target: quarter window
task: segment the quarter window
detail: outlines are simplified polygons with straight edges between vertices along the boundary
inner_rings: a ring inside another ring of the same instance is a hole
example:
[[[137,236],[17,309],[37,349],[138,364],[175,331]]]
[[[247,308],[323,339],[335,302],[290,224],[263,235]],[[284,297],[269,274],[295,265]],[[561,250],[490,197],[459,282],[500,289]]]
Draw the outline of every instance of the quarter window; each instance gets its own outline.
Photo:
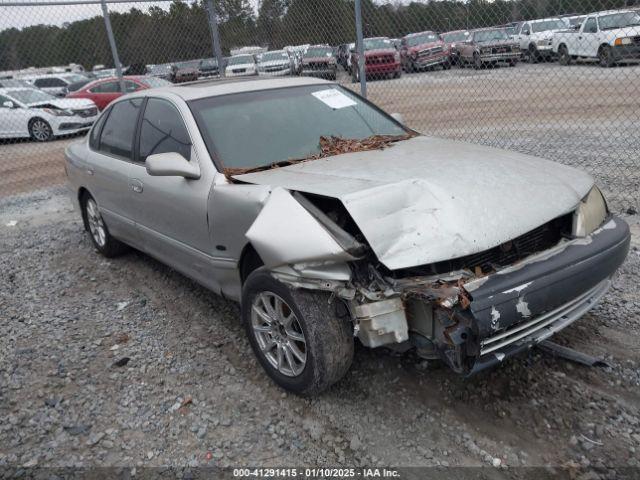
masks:
[[[109,115],[110,110],[106,110],[94,124],[91,131],[89,138],[89,142],[90,146],[93,150],[99,150],[99,137],[102,126],[105,122]]]
[[[132,160],[132,149],[134,136],[139,112],[142,100],[138,98],[118,102],[112,107],[111,112],[106,120],[101,135],[99,149],[102,152]]]
[[[179,153],[189,161],[191,156],[191,144],[186,127],[178,111],[172,104],[165,100],[150,98],[146,105],[141,125],[139,151],[140,161],[145,161],[148,155],[172,152]]]

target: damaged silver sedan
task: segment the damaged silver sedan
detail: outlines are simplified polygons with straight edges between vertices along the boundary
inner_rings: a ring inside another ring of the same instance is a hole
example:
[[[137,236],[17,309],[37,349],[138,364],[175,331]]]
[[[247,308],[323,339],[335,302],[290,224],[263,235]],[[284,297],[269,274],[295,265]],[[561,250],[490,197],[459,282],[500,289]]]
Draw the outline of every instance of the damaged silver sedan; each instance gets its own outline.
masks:
[[[196,83],[144,91],[122,97],[103,112],[86,139],[68,147],[66,169],[73,198],[97,251],[113,257],[131,246],[150,254],[215,292],[241,303],[242,319],[253,350],[267,373],[282,387],[300,394],[315,394],[339,380],[350,368],[356,338],[367,347],[413,348],[423,358],[444,360],[455,372],[467,375],[491,367],[551,336],[583,315],[604,295],[628,251],[630,238],[627,223],[612,215],[592,178],[579,170],[531,156],[418,134],[354,93],[333,83],[307,78]]]

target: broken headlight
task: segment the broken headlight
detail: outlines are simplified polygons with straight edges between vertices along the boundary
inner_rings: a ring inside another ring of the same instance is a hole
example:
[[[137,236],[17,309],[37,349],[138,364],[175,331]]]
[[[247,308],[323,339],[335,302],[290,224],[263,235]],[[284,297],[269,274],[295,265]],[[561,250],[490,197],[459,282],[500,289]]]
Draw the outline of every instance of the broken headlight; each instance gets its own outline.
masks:
[[[581,201],[574,213],[572,232],[574,236],[583,237],[591,233],[603,223],[607,215],[608,211],[605,199],[599,189],[594,186],[586,196]]]

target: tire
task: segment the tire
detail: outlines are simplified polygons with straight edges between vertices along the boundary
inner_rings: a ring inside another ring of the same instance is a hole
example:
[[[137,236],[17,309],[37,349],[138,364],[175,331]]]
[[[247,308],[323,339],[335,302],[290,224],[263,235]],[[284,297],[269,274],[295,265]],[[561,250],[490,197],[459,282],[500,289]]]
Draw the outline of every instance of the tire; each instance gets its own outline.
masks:
[[[517,63],[517,60],[510,60],[508,64],[510,68],[511,67],[516,67]]]
[[[474,69],[478,70],[484,67],[480,56],[476,51],[473,55],[473,65]]]
[[[101,215],[95,199],[89,194],[85,194],[81,199],[81,207],[84,224],[94,246],[99,253],[108,258],[116,257],[127,251],[128,247],[123,243],[112,237]]]
[[[607,45],[601,47],[598,53],[598,57],[600,66],[604,68],[610,68],[614,66],[615,62],[611,48]]]
[[[347,319],[338,315],[338,309],[343,306],[338,299],[332,301],[330,293],[291,288],[275,279],[263,266],[252,272],[244,284],[242,294],[242,318],[250,344],[259,362],[274,382],[284,389],[299,395],[310,396],[322,392],[341,379],[350,368],[354,353],[354,342],[351,324]]]
[[[443,70],[450,70],[452,66],[452,64],[451,60],[447,60],[442,64]]]
[[[402,72],[402,70],[400,69],[393,73],[393,78],[397,79],[401,78]]]
[[[568,51],[568,49],[565,45],[561,45],[558,49],[558,61],[561,65],[566,66],[571,64],[572,58]]]
[[[538,63],[540,60],[540,55],[537,49],[534,45],[530,45],[528,49],[528,61],[533,64]]]
[[[29,121],[29,131],[30,137],[34,140],[38,142],[45,142],[50,141],[53,137],[53,132],[51,127],[48,122],[38,117],[37,117]]]

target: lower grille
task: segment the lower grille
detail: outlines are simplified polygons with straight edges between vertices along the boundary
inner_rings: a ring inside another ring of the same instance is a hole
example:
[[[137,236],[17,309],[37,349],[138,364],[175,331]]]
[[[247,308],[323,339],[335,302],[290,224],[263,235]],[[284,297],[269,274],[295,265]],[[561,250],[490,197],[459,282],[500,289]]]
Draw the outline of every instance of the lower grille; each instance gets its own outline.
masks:
[[[366,59],[366,64],[386,64],[393,63],[394,59],[393,55],[380,55],[382,56],[378,56],[368,57]]]
[[[418,57],[429,57],[443,52],[443,47],[439,46],[440,47],[435,47],[427,49],[422,50],[418,53]]]

